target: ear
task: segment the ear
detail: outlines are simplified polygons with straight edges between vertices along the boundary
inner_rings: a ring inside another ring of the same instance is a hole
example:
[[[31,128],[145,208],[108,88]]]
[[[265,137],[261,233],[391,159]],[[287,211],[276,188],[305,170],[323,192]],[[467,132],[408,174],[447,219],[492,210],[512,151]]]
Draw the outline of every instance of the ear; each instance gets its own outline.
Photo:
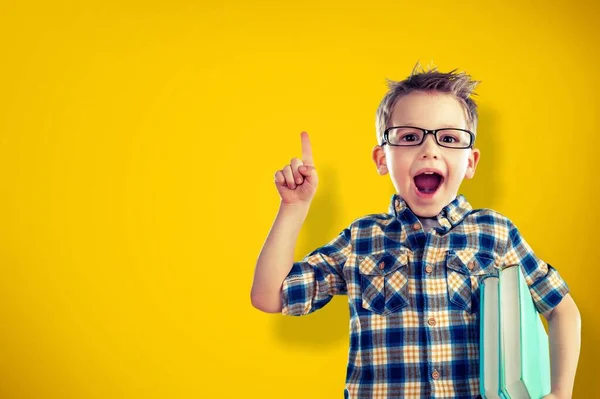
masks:
[[[480,150],[476,148],[473,148],[469,157],[468,162],[467,171],[466,169],[465,178],[468,179],[472,179],[475,173],[476,168],[479,161],[480,155]]]
[[[376,144],[372,151],[372,158],[376,165],[377,171],[379,175],[384,175],[388,173],[386,162],[386,155],[384,150],[382,146]]]

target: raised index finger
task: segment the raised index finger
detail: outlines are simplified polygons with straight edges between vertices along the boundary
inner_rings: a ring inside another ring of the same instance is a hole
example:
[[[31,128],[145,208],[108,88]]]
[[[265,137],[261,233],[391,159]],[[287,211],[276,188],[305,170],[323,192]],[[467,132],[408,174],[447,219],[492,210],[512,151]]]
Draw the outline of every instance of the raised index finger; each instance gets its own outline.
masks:
[[[305,165],[314,166],[312,154],[312,150],[310,140],[308,134],[309,133],[303,132],[301,133],[302,151],[302,160]]]

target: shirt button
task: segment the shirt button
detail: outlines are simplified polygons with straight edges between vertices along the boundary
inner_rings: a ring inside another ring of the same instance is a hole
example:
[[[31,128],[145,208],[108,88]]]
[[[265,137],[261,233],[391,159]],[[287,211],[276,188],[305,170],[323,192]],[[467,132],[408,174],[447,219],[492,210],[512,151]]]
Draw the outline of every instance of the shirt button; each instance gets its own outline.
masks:
[[[457,215],[453,215],[450,217],[452,221],[456,222],[458,220],[458,216]]]
[[[439,372],[436,370],[435,369],[432,373],[432,378],[437,380],[440,376]]]
[[[470,261],[467,266],[469,270],[472,270],[474,267],[474,262],[472,261]]]
[[[427,266],[426,266],[425,270],[427,274],[431,273],[433,271],[433,267],[429,265]]]
[[[385,263],[383,262],[382,261],[379,265],[379,269],[382,270],[385,268]]]
[[[418,223],[414,223],[413,225],[413,229],[415,230],[419,230],[421,227],[422,226]]]
[[[431,317],[433,318],[428,319],[428,323],[430,326],[434,326],[436,325],[436,321],[435,318]]]

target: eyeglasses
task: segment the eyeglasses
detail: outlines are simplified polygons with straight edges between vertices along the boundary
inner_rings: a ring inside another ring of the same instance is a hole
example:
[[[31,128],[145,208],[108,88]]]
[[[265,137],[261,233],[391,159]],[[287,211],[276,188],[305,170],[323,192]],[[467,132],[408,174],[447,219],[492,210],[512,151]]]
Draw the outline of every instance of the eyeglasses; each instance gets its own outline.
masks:
[[[407,147],[418,146],[422,144],[428,134],[432,134],[438,145],[446,148],[463,149],[471,148],[474,143],[475,135],[471,132],[467,130],[455,128],[446,128],[431,130],[409,126],[398,126],[389,128],[384,131],[382,146],[386,144],[393,146],[400,146]]]

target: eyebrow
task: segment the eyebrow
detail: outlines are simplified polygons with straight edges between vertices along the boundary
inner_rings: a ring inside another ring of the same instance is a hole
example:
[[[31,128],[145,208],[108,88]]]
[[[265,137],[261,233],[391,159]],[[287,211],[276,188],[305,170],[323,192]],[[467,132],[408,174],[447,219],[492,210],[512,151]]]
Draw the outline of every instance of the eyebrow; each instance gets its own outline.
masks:
[[[395,124],[393,124],[389,127],[405,126],[424,128],[418,124],[407,122],[409,123]],[[454,129],[464,129],[464,128],[449,124],[441,124],[442,127],[436,128],[439,129],[451,128]],[[435,129],[426,129],[429,130],[437,130]]]

